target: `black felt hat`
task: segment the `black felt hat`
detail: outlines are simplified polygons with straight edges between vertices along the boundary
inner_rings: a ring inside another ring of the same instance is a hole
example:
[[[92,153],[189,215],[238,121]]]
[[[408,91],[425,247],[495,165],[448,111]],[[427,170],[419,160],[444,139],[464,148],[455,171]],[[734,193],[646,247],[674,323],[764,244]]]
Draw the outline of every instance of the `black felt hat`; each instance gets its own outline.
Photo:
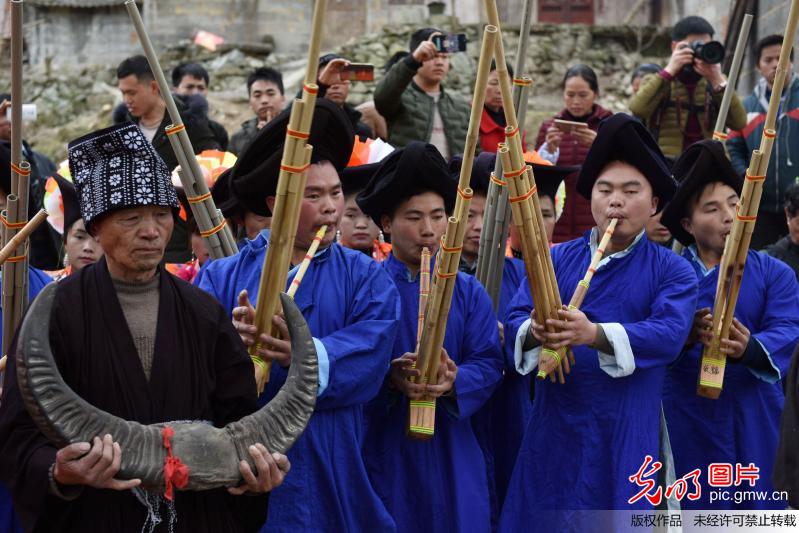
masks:
[[[679,182],[678,190],[671,201],[664,209],[661,222],[679,242],[686,246],[695,242],[694,237],[682,227],[681,221],[686,215],[690,207],[689,203],[692,197],[711,183],[720,182],[730,186],[740,196],[743,184],[743,179],[734,169],[725,152],[724,147],[720,142],[712,140],[703,140],[691,145],[675,162],[673,167],[675,176]]]
[[[217,208],[222,211],[223,217],[230,218],[244,213],[245,209],[237,197],[232,193],[231,180],[232,169],[227,169],[219,176],[212,186],[211,191],[214,202]]]
[[[272,216],[266,204],[266,197],[275,195],[291,109],[287,109],[266,125],[246,148],[232,168],[230,178],[230,188],[234,196],[249,210],[258,215]],[[351,122],[339,106],[325,99],[317,99],[308,143],[313,146],[311,162],[329,161],[339,171],[344,169],[351,156],[354,140],[354,133]]]
[[[345,195],[349,195],[357,193],[366,188],[370,180],[373,178],[381,164],[380,162],[370,163],[370,164],[351,166],[347,167],[340,172],[340,177],[342,184],[342,188]]]
[[[577,191],[585,198],[590,200],[592,188],[598,177],[606,166],[613,161],[623,161],[635,167],[645,176],[652,186],[654,196],[659,198],[657,211],[662,210],[664,205],[670,201],[676,190],[676,185],[666,160],[655,140],[640,120],[624,113],[617,113],[601,122],[595,139],[583,163],[577,179]]]
[[[444,159],[433,145],[414,140],[403,148],[396,150],[382,161],[374,176],[363,191],[357,195],[356,201],[362,211],[371,217],[380,228],[381,215],[391,213],[403,201],[409,197],[409,192],[424,190],[434,191],[443,197],[447,213],[452,213],[455,203],[457,180],[453,178]]]
[[[53,177],[59,188],[61,194],[63,209],[64,219],[63,230],[66,236],[70,228],[75,222],[81,219],[80,206],[78,195],[74,184],[70,181],[58,174],[54,174]]]

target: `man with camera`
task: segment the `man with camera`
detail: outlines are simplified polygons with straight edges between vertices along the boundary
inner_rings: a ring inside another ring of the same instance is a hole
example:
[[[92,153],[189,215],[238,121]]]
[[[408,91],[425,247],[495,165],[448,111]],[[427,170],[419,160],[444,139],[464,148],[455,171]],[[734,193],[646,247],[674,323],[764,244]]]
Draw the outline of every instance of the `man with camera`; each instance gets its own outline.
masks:
[[[696,16],[689,16],[679,21],[672,29],[671,56],[666,67],[656,74],[647,75],[642,82],[639,90],[632,98],[628,106],[632,113],[644,121],[666,156],[677,157],[690,145],[700,140],[711,138],[721,100],[727,87],[727,80],[721,72],[720,64],[724,57],[724,49],[720,42],[712,41],[714,30],[707,20]],[[739,96],[733,95],[726,124],[732,130],[742,129],[746,123],[746,113]]]
[[[410,41],[410,54],[395,64],[385,75],[375,89],[374,98],[377,111],[386,119],[388,126],[388,142],[400,148],[415,140],[427,142],[435,146],[445,159],[464,150],[470,112],[470,106],[468,102],[444,90],[442,83],[449,71],[449,53],[442,51],[434,44],[435,36],[442,35],[442,31],[432,28],[424,28],[413,32]]]

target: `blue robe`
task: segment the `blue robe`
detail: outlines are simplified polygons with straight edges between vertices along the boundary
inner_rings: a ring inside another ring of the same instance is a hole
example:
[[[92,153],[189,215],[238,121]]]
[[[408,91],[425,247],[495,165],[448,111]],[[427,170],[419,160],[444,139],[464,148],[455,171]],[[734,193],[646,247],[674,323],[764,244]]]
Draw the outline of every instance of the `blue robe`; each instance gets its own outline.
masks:
[[[471,418],[474,431],[485,457],[492,514],[492,529],[496,525],[522,438],[524,429],[532,409],[530,376],[523,376],[514,370],[512,353],[505,352],[505,367],[502,380],[489,401]],[[515,258],[505,258],[504,272],[500,289],[497,316],[498,320],[504,323],[508,306],[526,275],[523,261]]]
[[[389,278],[376,263],[362,253],[333,244],[315,256],[294,298],[313,333],[320,359],[320,392],[315,411],[305,431],[287,454],[292,464],[291,472],[280,487],[271,493],[266,531],[394,531],[394,523],[369,482],[360,452],[363,435],[363,405],[377,394],[388,369],[400,311],[398,294]],[[234,256],[211,262],[198,285],[214,295],[230,313],[235,306],[238,293],[247,288],[252,302],[256,302],[259,281],[267,245],[266,233],[262,233]],[[269,384],[260,399],[261,403],[270,400],[285,382],[287,370],[275,364],[272,368]]]
[[[496,321],[489,297],[477,280],[458,272],[443,346],[458,367],[453,396],[443,397],[437,401],[435,434],[431,441],[416,441],[405,436],[409,400],[385,387],[369,406],[367,418],[367,431],[363,452],[372,483],[394,519],[400,532],[423,531],[427,532],[486,531],[491,527],[485,462],[471,425],[471,416],[484,405],[501,378],[502,360]],[[402,307],[399,331],[391,353],[394,358],[415,351],[418,321],[419,280],[410,280],[407,268],[392,255],[381,264],[390,275],[399,291]]]
[[[750,343],[742,362],[727,361],[722,392],[716,401],[696,395],[702,350],[701,342],[692,346],[670,367],[664,392],[664,406],[678,477],[697,468],[701,469],[702,495],[698,501],[683,500],[683,509],[784,509],[788,502],[772,499],[772,469],[778,444],[780,421],[784,400],[781,378],[786,375],[792,353],[799,339],[799,286],[792,270],[781,262],[761,253],[749,251],[734,316],[751,332]],[[710,501],[710,492],[715,489],[707,485],[709,463],[732,463],[734,476],[736,462],[746,466],[752,463],[759,467],[760,478],[752,488],[749,483],[722,489],[735,499],[735,492],[752,490],[769,492],[769,499],[754,501]],[[699,283],[699,297],[696,308],[713,307],[719,268],[707,272],[692,249],[685,249],[684,256],[692,261]]]
[[[0,481],[0,532],[6,533],[17,532],[21,532],[22,528],[14,513],[11,496],[4,484]],[[45,286],[53,280],[42,271],[33,267],[29,267],[29,297],[31,302]],[[0,338],[2,338],[2,310],[0,307]]]
[[[559,531],[574,527],[568,510],[653,509],[645,499],[630,505],[627,501],[640,490],[627,479],[638,471],[647,454],[659,460],[661,393],[667,365],[675,360],[690,329],[697,293],[695,276],[686,261],[669,250],[648,240],[642,232],[628,249],[605,258],[597,270],[581,309],[591,321],[602,325],[615,354],[604,354],[584,345],[573,347],[576,362],[564,384],[552,384],[548,379],[537,382],[533,408],[515,466],[500,519],[499,531]],[[581,238],[553,247],[552,256],[562,301],[568,302],[587,269],[596,243],[595,227]],[[508,348],[514,351],[518,371],[534,373],[540,348],[522,353],[522,344],[529,327],[529,317],[533,304],[526,278],[510,305],[505,329]]]

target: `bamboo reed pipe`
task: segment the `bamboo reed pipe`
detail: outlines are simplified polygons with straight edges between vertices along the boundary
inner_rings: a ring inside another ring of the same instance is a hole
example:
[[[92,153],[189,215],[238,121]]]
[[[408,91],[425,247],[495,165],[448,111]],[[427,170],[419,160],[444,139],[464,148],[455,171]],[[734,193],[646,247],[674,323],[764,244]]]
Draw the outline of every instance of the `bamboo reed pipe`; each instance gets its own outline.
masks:
[[[609,224],[603,235],[584,277],[578,284],[568,306],[569,310],[577,310],[581,307],[598,264],[602,259],[607,246],[611,238],[617,224],[618,220],[614,218],[610,220]]]
[[[299,218],[300,207],[313,148],[307,142],[313,118],[318,87],[316,83],[320,45],[327,0],[317,0],[314,10],[306,71],[301,99],[295,99],[291,111],[281,163],[281,169],[278,180],[269,241],[269,252],[265,258],[260,281],[256,309],[255,323],[258,333],[270,332],[274,336],[278,335],[272,323],[272,317],[278,310],[279,294],[285,286]],[[271,361],[261,361],[257,354],[258,344],[250,349],[250,354],[256,364],[264,366],[264,381],[257,384],[260,392],[268,381],[271,368]]]
[[[430,250],[426,247],[424,247],[421,254],[419,280],[420,278],[417,331],[417,337],[416,341],[417,351],[421,339],[424,323],[426,308],[430,291],[430,267],[431,257]]]
[[[16,326],[15,318],[16,286],[15,279],[18,263],[15,261],[4,264],[2,268],[2,304],[3,314],[2,318],[3,322],[3,355],[7,355]],[[18,200],[16,196],[12,194],[7,197],[6,208],[4,212],[4,232],[6,236],[6,241],[10,242],[13,238],[15,230],[5,225],[5,221],[17,219]]]
[[[728,80],[728,84],[724,92],[719,109],[718,115],[713,134],[713,139],[724,142],[727,138],[727,134],[725,133],[727,116],[733,95],[736,87],[748,37],[753,19],[753,15],[746,13],[743,18],[730,69]]]
[[[719,277],[713,312],[713,336],[710,346],[706,346],[703,351],[698,380],[697,395],[716,400],[721,394],[727,357],[720,352],[721,341],[728,338],[744,272],[747,255],[758,212],[763,183],[767,173],[771,152],[776,135],[776,119],[782,92],[789,69],[791,51],[799,20],[799,0],[792,0],[774,82],[759,149],[754,150],[747,170],[736,216],[726,243],[719,270]]]
[[[35,216],[6,243],[0,251],[0,265],[4,264],[15,251],[18,247],[23,246],[25,241],[29,236],[41,223],[45,221],[48,215],[44,209],[41,209]]]
[[[317,232],[295,276],[286,294],[293,299],[308,269],[313,258],[316,253],[321,242],[327,230],[327,225],[323,225]]]

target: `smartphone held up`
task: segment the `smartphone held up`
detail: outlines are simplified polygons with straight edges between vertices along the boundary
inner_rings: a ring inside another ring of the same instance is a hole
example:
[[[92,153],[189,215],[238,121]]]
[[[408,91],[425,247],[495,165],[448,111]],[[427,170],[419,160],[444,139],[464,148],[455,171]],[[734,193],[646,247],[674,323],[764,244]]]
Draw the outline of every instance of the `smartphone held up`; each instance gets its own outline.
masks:
[[[439,53],[454,53],[465,52],[466,50],[467,39],[465,34],[460,33],[460,34],[433,35],[432,41]]]

